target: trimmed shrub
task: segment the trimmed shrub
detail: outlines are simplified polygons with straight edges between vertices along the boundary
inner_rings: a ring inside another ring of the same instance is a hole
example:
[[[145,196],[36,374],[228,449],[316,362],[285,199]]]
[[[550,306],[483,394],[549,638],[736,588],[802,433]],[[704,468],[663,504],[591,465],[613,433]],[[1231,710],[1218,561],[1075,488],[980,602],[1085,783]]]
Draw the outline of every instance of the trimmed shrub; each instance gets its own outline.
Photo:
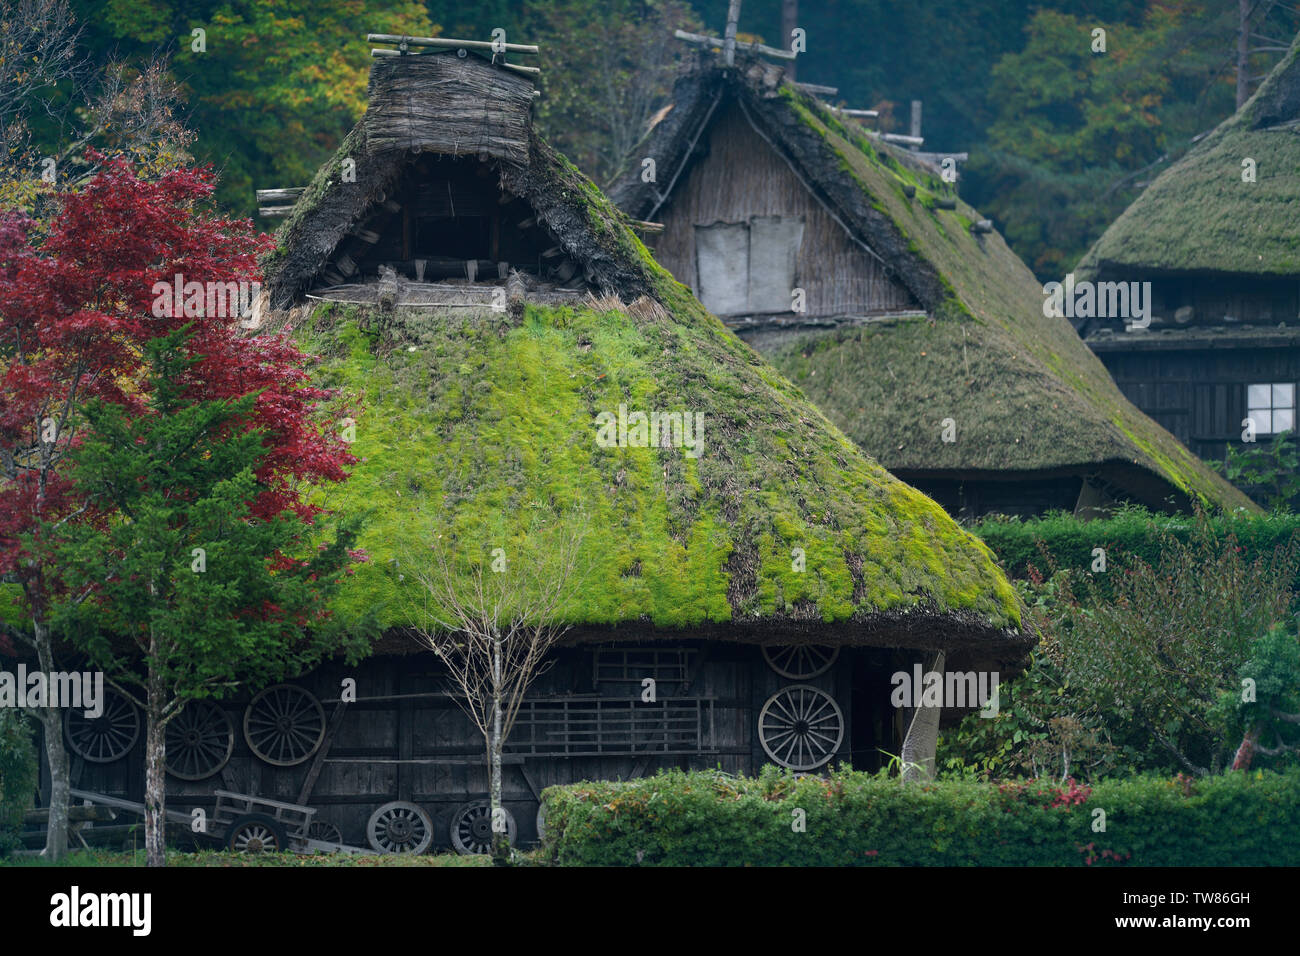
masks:
[[[1014,577],[1029,577],[1031,566],[1045,576],[1057,567],[1086,573],[1093,567],[1095,547],[1105,549],[1108,569],[1121,569],[1129,565],[1134,557],[1156,566],[1170,536],[1186,544],[1195,536],[1197,521],[1204,521],[1212,534],[1222,538],[1233,537],[1248,562],[1258,557],[1271,558],[1279,548],[1288,548],[1300,533],[1300,514],[1283,513],[1255,514],[1240,512],[1212,516],[1160,515],[1138,508],[1124,508],[1111,518],[1083,522],[1067,514],[1054,514],[1031,520],[991,519],[972,525],[970,529],[993,550],[1003,568]]]
[[[0,708],[0,856],[18,845],[17,834],[22,829],[24,812],[31,808],[38,775],[38,761],[31,726],[21,712],[8,708]]]
[[[768,765],[757,778],[735,778],[721,773],[669,771],[650,778],[623,782],[589,782],[548,788],[543,794],[547,823],[541,854],[549,862],[565,865],[776,866],[789,865],[980,866],[1083,866],[1124,864],[1142,866],[1300,865],[1300,771],[1236,773],[1206,779],[1142,777],[1105,781],[1092,788],[1038,781],[996,784],[959,779],[903,786],[897,778],[844,770],[822,777],[795,775]],[[1099,811],[1104,811],[1105,832],[1092,830]]]

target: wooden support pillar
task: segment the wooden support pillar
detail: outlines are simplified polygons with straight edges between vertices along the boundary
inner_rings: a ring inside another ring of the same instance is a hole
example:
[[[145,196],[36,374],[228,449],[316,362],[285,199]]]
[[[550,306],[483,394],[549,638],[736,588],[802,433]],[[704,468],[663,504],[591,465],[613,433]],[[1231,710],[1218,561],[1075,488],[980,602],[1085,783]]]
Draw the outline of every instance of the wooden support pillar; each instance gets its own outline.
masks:
[[[933,779],[935,775],[937,740],[942,708],[920,706],[921,687],[913,687],[915,708],[901,750],[901,775],[904,782]],[[944,670],[945,653],[939,650],[934,656],[932,665],[927,669],[923,669],[923,674],[932,671],[937,673],[942,681]]]

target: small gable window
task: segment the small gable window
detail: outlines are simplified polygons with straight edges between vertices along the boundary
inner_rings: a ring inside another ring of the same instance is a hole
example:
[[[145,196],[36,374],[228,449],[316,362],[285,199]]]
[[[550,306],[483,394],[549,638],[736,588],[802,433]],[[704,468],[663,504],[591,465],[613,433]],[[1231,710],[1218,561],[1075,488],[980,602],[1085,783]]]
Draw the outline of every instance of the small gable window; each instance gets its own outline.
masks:
[[[1247,385],[1247,416],[1254,421],[1256,434],[1276,434],[1293,429],[1295,422],[1295,383],[1265,383]]]
[[[796,284],[796,264],[804,229],[803,217],[756,216],[742,223],[715,223],[695,228],[697,291],[702,303],[713,313],[726,316],[788,312],[792,309],[792,294]]]

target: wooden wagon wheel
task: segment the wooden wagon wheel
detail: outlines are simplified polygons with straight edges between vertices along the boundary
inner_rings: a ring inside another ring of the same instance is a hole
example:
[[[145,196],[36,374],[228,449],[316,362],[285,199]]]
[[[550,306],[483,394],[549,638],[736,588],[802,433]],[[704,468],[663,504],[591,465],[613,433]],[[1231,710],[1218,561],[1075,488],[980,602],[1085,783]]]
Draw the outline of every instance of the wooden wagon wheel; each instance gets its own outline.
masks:
[[[486,854],[491,852],[492,836],[491,816],[488,801],[482,800],[465,804],[453,814],[450,826],[451,841],[457,852],[463,855]],[[503,808],[506,824],[506,833],[509,845],[514,847],[516,836],[516,824],[512,814]]]
[[[218,773],[228,762],[233,751],[235,736],[233,724],[224,711],[212,701],[191,702],[168,723],[165,734],[167,772],[178,779],[193,781],[205,779]]]
[[[763,706],[758,719],[759,740],[767,754],[777,764],[795,770],[811,770],[828,762],[838,749],[844,734],[844,720],[842,712],[832,697],[818,688],[808,685],[790,685],[773,694]]]
[[[822,674],[832,666],[839,654],[839,646],[798,644],[794,645],[762,645],[762,654],[772,670],[783,677],[794,680],[806,680]]]
[[[105,690],[102,711],[99,717],[87,718],[82,709],[71,709],[65,716],[64,727],[67,740],[74,753],[92,763],[108,763],[121,759],[129,753],[139,736],[141,723],[138,710],[130,700],[117,691],[110,688]]]
[[[315,819],[311,822],[308,831],[308,839],[327,843],[342,844],[343,840],[340,828],[332,822]]]
[[[295,685],[281,684],[266,689],[253,698],[245,710],[243,722],[244,737],[252,752],[266,762],[276,766],[293,766],[311,758],[325,737],[326,721],[322,706],[311,693]]]
[[[422,854],[428,850],[433,840],[433,826],[431,818],[424,810],[415,804],[403,801],[394,801],[382,806],[370,816],[367,826],[367,839],[371,848],[379,852],[391,854]]]
[[[269,815],[256,813],[241,816],[234,820],[227,832],[227,847],[232,851],[247,854],[284,851],[288,845],[287,834],[282,824]]]

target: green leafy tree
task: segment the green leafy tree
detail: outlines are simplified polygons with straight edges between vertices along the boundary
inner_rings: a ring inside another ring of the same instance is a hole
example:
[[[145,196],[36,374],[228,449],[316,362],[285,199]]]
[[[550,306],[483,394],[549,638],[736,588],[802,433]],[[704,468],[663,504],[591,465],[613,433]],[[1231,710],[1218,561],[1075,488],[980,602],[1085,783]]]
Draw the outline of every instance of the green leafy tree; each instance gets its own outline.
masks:
[[[1223,469],[1225,476],[1270,510],[1291,508],[1300,494],[1300,452],[1293,432],[1288,430],[1275,435],[1271,441],[1252,444],[1246,451],[1239,450],[1234,444],[1229,444]]]
[[[288,509],[259,520],[249,507],[259,492],[258,470],[267,458],[263,429],[243,428],[258,397],[254,392],[233,400],[193,401],[186,397],[186,374],[200,360],[183,351],[187,328],[146,343],[146,357],[152,371],[149,406],[143,415],[99,400],[87,405],[85,438],[72,454],[72,478],[80,499],[107,515],[105,522],[50,527],[47,541],[69,591],[55,607],[55,621],[113,684],[136,699],[146,716],[146,851],[149,865],[165,864],[165,728],[190,701],[226,695],[244,682],[255,684],[299,672],[328,652],[363,650],[359,632],[348,637],[327,612],[326,602],[348,567],[355,529],[340,523],[326,542],[327,523],[318,515],[314,521]]]
[[[554,0],[530,5],[523,29],[541,45],[541,88],[544,94],[537,107],[537,121],[544,135],[599,183],[610,180],[643,136],[654,113],[667,103],[677,68],[693,50],[673,36],[676,29],[696,30],[700,27],[687,4],[678,0],[611,0],[595,5],[586,0]]]
[[[1199,775],[1218,772],[1227,764],[1230,733],[1216,705],[1224,690],[1237,687],[1237,675],[1257,637],[1290,616],[1298,557],[1294,545],[1248,561],[1232,535],[1217,535],[1201,515],[1189,540],[1167,539],[1157,563],[1135,559],[1108,581],[1108,592],[1091,600],[1092,585],[1080,575],[1062,575],[1062,598],[1071,613],[1069,629],[1061,639],[1063,665],[1080,701],[1099,707],[1114,739],[1145,752],[1143,769],[1167,769],[1171,760],[1175,766]]]
[[[1250,657],[1240,670],[1240,687],[1224,692],[1219,703],[1221,713],[1229,715],[1229,726],[1241,736],[1232,766],[1233,771],[1250,769],[1256,753],[1268,758],[1285,758],[1300,752],[1300,640],[1287,628],[1276,625],[1252,644]]]
[[[17,833],[21,830],[25,813],[32,805],[38,779],[38,760],[31,725],[26,716],[16,709],[0,709],[0,856],[17,845]]]
[[[411,0],[373,0],[364,4],[344,0],[75,0],[74,7],[86,29],[83,44],[95,58],[106,58],[114,49],[135,60],[147,59],[160,49],[174,49],[173,71],[187,100],[190,124],[200,135],[193,151],[200,162],[214,164],[222,173],[217,199],[225,208],[252,213],[255,188],[304,186],[363,111],[370,58],[367,32],[421,35],[435,34],[421,3]]]

